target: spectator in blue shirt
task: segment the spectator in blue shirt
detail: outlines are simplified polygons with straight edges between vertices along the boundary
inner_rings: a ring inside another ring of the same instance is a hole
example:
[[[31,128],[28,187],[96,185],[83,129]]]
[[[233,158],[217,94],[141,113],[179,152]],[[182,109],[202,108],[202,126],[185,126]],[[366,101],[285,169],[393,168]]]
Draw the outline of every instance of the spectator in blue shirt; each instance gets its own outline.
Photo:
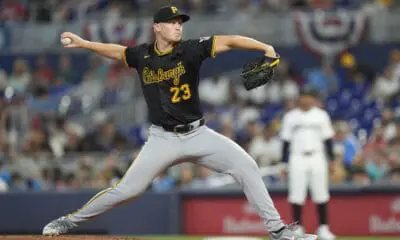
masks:
[[[171,176],[169,175],[168,174],[167,170],[164,170],[160,175],[153,180],[152,185],[152,191],[157,192],[166,192],[174,189],[176,184],[176,180]]]
[[[334,70],[330,64],[324,63],[320,69],[316,69],[312,70],[307,74],[306,79],[306,85],[314,90],[316,90],[320,92],[324,95],[325,95],[337,89],[337,88],[339,81],[337,75]]]
[[[344,167],[349,170],[353,163],[353,162],[361,151],[361,147],[356,137],[349,131],[349,127],[347,123],[343,121],[337,123],[336,127],[337,127],[336,131],[335,142],[336,145],[340,145],[341,149],[343,149],[343,159]]]

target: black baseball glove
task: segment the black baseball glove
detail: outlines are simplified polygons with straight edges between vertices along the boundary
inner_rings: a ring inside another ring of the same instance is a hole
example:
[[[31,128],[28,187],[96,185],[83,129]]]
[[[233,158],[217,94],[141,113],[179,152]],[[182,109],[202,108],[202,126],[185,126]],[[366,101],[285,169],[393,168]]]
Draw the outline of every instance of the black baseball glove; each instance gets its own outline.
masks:
[[[242,78],[242,82],[246,90],[250,90],[256,88],[265,84],[271,81],[274,75],[274,69],[279,63],[280,56],[277,53],[276,57],[270,57],[266,56],[258,57],[244,65],[242,73],[240,75]]]

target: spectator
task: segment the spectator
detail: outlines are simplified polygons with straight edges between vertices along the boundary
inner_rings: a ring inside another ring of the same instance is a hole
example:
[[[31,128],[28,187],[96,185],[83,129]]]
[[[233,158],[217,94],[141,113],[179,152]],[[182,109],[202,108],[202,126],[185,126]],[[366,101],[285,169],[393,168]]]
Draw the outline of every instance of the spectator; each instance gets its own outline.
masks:
[[[112,154],[114,153],[108,155],[105,159],[104,167],[101,171],[100,173],[100,177],[97,184],[95,184],[101,188],[109,186],[114,186],[120,182],[120,181],[123,177],[123,173],[119,167],[118,168],[117,163],[116,154]]]
[[[255,137],[252,140],[249,147],[249,153],[257,162],[260,167],[266,167],[278,163],[282,157],[280,155],[281,143],[276,135],[275,129],[274,129],[272,124],[266,124],[263,130],[263,134]]]
[[[394,168],[390,171],[389,176],[389,181],[394,184],[400,184],[400,167],[395,167],[397,168]]]
[[[49,94],[55,96],[61,96],[63,95],[70,89],[71,85],[64,81],[64,78],[60,76],[56,76],[48,83],[50,83],[49,90]]]
[[[345,183],[346,180],[348,176],[347,177],[347,172],[345,168],[342,160],[343,158],[343,156],[337,153],[335,161],[333,162],[331,166],[329,180],[330,178],[330,184],[341,184]]]
[[[364,146],[363,151],[366,152],[364,153],[382,149],[387,145],[385,140],[384,139],[384,131],[383,127],[379,126],[374,128],[370,138],[368,141]]]
[[[35,68],[34,74],[37,79],[37,83],[48,85],[52,78],[53,78],[54,74],[53,68],[48,64],[48,61],[46,55],[39,55],[36,60],[35,64],[36,70]]]
[[[76,14],[74,12],[72,8],[69,4],[68,1],[58,1],[53,11],[52,20],[54,22],[65,22],[70,21],[76,18]]]
[[[373,91],[373,96],[379,99],[386,101],[390,100],[390,98],[394,96],[400,89],[400,84],[399,79],[394,79],[392,72],[392,69],[391,69],[387,67],[384,71],[384,74],[378,77],[375,83]]]
[[[392,50],[390,54],[390,61],[389,59],[390,64],[389,66],[392,70],[392,75],[393,81],[400,81],[400,50],[398,49],[394,49],[396,50]]]
[[[220,186],[221,182],[220,181],[215,173],[206,167],[202,166],[196,166],[197,172],[197,176],[193,181],[191,185],[192,188],[211,188],[215,187]]]
[[[8,77],[6,71],[5,71],[2,69],[0,69],[0,90],[5,90],[8,84]]]
[[[53,176],[52,174],[54,186],[56,191],[63,191],[71,189],[69,187],[69,186],[66,181],[65,173],[58,167],[57,167],[53,169]],[[83,189],[84,188],[87,186],[83,185],[83,183],[77,181],[79,181],[78,177],[75,177],[76,181],[79,187]]]
[[[9,186],[9,190],[12,191],[27,191],[28,189],[28,187],[22,175],[18,172],[12,172]]]
[[[41,188],[43,191],[47,191],[53,189],[54,187],[54,185],[52,179],[52,172],[50,168],[43,168],[41,172],[41,177],[40,182]]]
[[[100,101],[104,88],[104,86],[100,80],[100,79],[94,77],[92,73],[93,72],[89,72],[90,70],[89,71],[85,73],[83,77],[83,81],[78,85],[77,84],[76,88],[71,94],[72,97],[78,99],[78,101],[82,102],[82,108],[87,109],[85,108],[89,109],[98,105]]]
[[[36,12],[36,21],[39,22],[43,22],[50,23],[52,20],[52,1],[50,0],[42,0],[44,1],[40,3],[42,4],[37,4],[36,7],[37,7]],[[35,6],[31,6],[29,7],[33,7]]]
[[[268,90],[269,84],[264,85],[250,91],[246,90],[243,86],[244,85],[239,84],[235,89],[235,92],[240,100],[256,106],[261,106],[267,102],[268,98]]]
[[[0,194],[8,191],[8,185],[1,177],[0,180]]]
[[[73,131],[75,130],[69,127],[65,119],[63,118],[56,118],[54,122],[50,128],[49,144],[53,153],[55,157],[60,157],[64,156],[65,152],[73,148],[72,143],[73,145],[73,139],[70,139],[77,135],[77,133]]]
[[[379,181],[383,179],[387,174],[389,170],[389,166],[386,159],[385,158],[384,154],[382,152],[378,152],[371,156],[367,156],[366,171],[372,181]]]
[[[245,125],[243,129],[239,130],[238,134],[237,143],[243,147],[246,151],[248,151],[251,140],[260,135],[261,130],[260,123],[256,122],[258,121],[250,120]]]
[[[87,155],[86,155],[81,158],[81,161],[79,161],[76,173],[77,181],[80,187],[90,189],[99,187],[95,184],[96,177],[95,164],[94,160],[91,156]],[[61,182],[63,186],[65,183],[63,179],[62,173],[60,173],[60,184]]]
[[[58,106],[58,101],[56,101],[49,96],[49,92],[48,87],[40,84],[35,86],[34,86],[32,90],[32,96],[28,99],[27,104],[29,108],[34,110],[41,114],[46,114],[46,113],[50,114],[55,111],[58,110],[59,104]]]
[[[318,91],[322,95],[326,95],[336,90],[339,82],[338,77],[333,68],[329,63],[324,63],[321,68],[322,69],[315,69],[311,71],[307,74],[306,81],[306,85],[310,88]]]
[[[220,133],[226,137],[227,137],[232,140],[236,141],[237,139],[234,127],[232,121],[228,119],[224,119],[226,120],[222,120],[221,125],[219,129],[219,133]]]
[[[30,155],[38,154],[45,155],[50,154],[51,150],[48,139],[48,136],[44,130],[40,127],[31,128],[29,133],[28,138],[22,147],[22,151],[27,154],[32,154]]]
[[[251,103],[250,101],[247,101],[244,106],[241,107],[238,113],[237,120],[237,127],[238,129],[242,129],[246,126],[248,122],[252,122],[257,121],[260,119],[260,112],[258,108],[252,104]]]
[[[349,127],[347,123],[343,121],[341,121],[336,124],[336,129],[335,131],[336,135],[334,140],[336,147],[337,148],[342,149],[343,160],[345,168],[349,170],[353,163],[353,162],[360,153],[360,147],[357,138],[352,134],[351,133]]]
[[[105,82],[109,73],[111,70],[111,65],[112,65],[110,61],[107,61],[103,58],[96,55],[91,55],[88,60],[88,65],[87,75],[90,79],[95,80],[101,82]]]
[[[391,139],[389,141],[389,145],[393,147],[400,147],[400,118],[397,118],[396,121],[396,132],[395,136]]]
[[[363,185],[361,186],[369,185],[371,182],[364,168],[360,167],[353,167],[350,172],[351,179],[351,183],[355,184],[356,185]]]
[[[125,137],[118,133],[116,125],[113,119],[104,119],[106,120],[99,125],[99,131],[95,131],[90,133],[83,138],[81,142],[80,151],[105,151],[109,152],[116,149],[117,147],[122,148],[125,146],[120,146],[121,142],[124,144],[126,141]]]
[[[177,187],[180,188],[182,188],[189,187],[193,180],[193,174],[192,167],[184,164],[182,164],[179,169],[179,178],[177,183]]]
[[[31,81],[31,75],[29,71],[28,66],[25,60],[19,58],[19,59],[15,60],[13,66],[13,70],[8,80],[8,86],[12,87],[17,94],[25,94]]]
[[[78,83],[78,78],[76,75],[76,71],[72,69],[71,60],[70,56],[68,55],[61,55],[59,58],[59,62],[58,71],[57,75],[61,77],[65,80],[65,82],[70,84],[74,84]]]
[[[212,77],[201,80],[199,86],[199,91],[200,99],[205,103],[212,106],[222,106],[227,104],[230,96],[230,80],[225,76],[218,74],[214,74]]]
[[[383,129],[383,138],[385,142],[387,142],[394,138],[396,135],[396,131],[395,116],[394,112],[390,109],[389,108],[385,108],[382,112],[382,117],[381,122]]]
[[[334,7],[335,5],[335,0],[311,0],[307,2],[311,8],[326,10],[327,10]]]
[[[375,80],[376,74],[372,67],[367,64],[357,61],[353,55],[349,53],[343,53],[340,58],[340,63],[343,68],[342,69],[341,74],[339,74],[339,79],[343,79],[340,87],[363,85],[367,84],[368,85]]]
[[[1,22],[8,22],[6,21],[15,22],[21,22],[25,20],[26,18],[26,10],[24,6],[20,1],[16,0],[2,0],[0,7],[0,18]]]
[[[163,170],[152,182],[152,191],[157,192],[166,192],[174,189],[176,184],[175,180],[172,176],[168,175],[168,171],[167,170]]]

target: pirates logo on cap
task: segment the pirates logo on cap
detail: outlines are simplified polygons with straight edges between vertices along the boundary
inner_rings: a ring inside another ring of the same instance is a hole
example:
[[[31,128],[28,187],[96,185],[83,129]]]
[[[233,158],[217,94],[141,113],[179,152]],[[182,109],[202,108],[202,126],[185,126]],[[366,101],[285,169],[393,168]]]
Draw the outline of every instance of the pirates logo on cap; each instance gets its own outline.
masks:
[[[179,10],[177,8],[172,6],[171,9],[171,11],[174,13],[172,14],[177,14],[175,13]]]

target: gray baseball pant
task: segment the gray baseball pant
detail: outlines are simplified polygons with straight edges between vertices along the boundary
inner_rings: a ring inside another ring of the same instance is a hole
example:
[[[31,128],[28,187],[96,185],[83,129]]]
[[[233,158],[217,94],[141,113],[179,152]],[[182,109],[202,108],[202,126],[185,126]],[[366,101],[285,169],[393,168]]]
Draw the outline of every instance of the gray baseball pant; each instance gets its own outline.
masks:
[[[167,168],[183,161],[188,161],[205,166],[215,171],[231,175],[243,188],[245,194],[249,202],[257,211],[266,226],[267,231],[276,231],[284,226],[280,216],[274,205],[272,200],[263,181],[256,162],[240,146],[230,139],[214,131],[206,126],[202,126],[188,133],[181,134],[166,131],[162,128],[158,126],[152,125],[149,129],[149,138],[143,146],[138,156],[133,162],[119,183],[112,187],[104,190],[97,194],[79,210],[67,216],[73,223],[80,223],[99,215],[123,203],[131,200],[138,196],[145,191],[154,178],[163,170]]]

